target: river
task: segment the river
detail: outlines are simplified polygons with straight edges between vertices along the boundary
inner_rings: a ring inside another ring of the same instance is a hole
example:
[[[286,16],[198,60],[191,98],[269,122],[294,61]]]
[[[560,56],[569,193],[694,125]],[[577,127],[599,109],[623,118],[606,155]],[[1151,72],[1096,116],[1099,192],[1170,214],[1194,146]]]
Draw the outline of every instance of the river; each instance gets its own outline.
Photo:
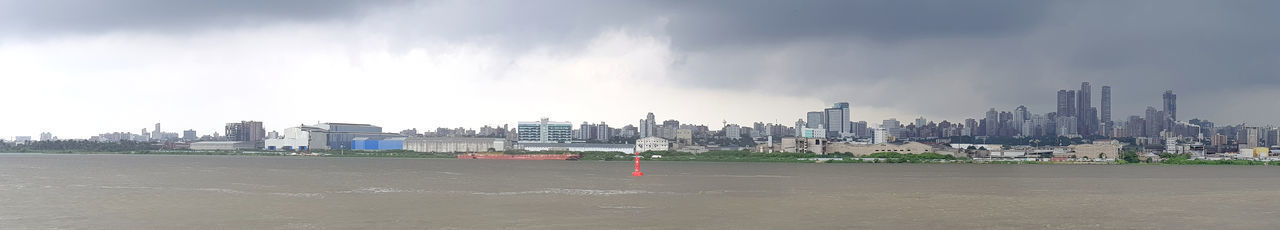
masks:
[[[643,177],[631,177],[631,162],[289,157],[112,155],[0,154],[0,226],[5,229],[525,229],[1083,229],[1280,229],[1280,166],[1062,165],[896,164],[721,163],[715,162],[644,162]]]

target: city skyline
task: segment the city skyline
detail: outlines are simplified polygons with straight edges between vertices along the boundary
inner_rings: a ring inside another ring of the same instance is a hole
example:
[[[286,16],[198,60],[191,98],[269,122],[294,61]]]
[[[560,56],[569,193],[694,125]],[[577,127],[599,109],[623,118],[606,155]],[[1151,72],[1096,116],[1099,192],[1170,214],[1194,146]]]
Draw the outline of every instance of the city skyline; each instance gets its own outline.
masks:
[[[35,136],[46,131],[63,138],[83,138],[105,132],[134,132],[161,122],[169,131],[193,129],[202,135],[222,130],[225,121],[262,120],[267,131],[320,122],[371,123],[393,130],[511,124],[546,117],[560,121],[608,123],[616,127],[635,123],[646,113],[714,127],[724,121],[746,126],[756,121],[788,125],[810,112],[848,101],[850,121],[910,120],[918,117],[958,123],[967,118],[982,118],[989,107],[1008,112],[1023,104],[1034,113],[1053,111],[1053,92],[1062,89],[1079,90],[1080,81],[1114,88],[1108,111],[1113,121],[1144,115],[1148,105],[1163,110],[1161,93],[1169,89],[1182,96],[1177,120],[1207,119],[1226,124],[1275,124],[1279,108],[1236,102],[1241,98],[1280,98],[1278,71],[1273,66],[1280,57],[1279,32],[1262,29],[1280,26],[1280,17],[1263,9],[1277,8],[1274,2],[1165,1],[1157,5],[1138,2],[972,2],[943,4],[954,11],[936,12],[937,6],[911,2],[747,2],[730,6],[713,2],[500,2],[335,1],[330,4],[279,2],[270,7],[234,2],[197,3],[181,1],[87,2],[78,5],[36,0],[0,6],[0,62],[7,63],[0,73],[9,88],[0,92],[14,111],[0,117],[0,137]],[[1090,105],[1098,108],[1101,95],[1094,91]],[[1135,13],[1120,9],[1137,7],[1154,9]],[[522,93],[531,88],[553,93]]]

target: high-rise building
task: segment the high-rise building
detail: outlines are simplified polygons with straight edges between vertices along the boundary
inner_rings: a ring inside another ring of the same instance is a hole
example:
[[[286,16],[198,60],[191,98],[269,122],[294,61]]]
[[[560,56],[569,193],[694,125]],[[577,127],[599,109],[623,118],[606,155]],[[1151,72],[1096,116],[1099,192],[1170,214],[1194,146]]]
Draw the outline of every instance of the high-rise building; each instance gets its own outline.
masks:
[[[851,122],[851,126],[850,130],[854,135],[855,137],[860,138],[864,138],[872,136],[871,130],[868,129],[868,122],[864,121],[859,121],[857,122]]]
[[[917,127],[922,127],[926,125],[927,123],[927,119],[923,117],[918,117],[913,124]]]
[[[1057,94],[1057,110],[1056,112],[1058,116],[1074,116],[1075,112],[1075,91],[1069,90],[1059,90]]]
[[[722,130],[726,138],[733,139],[739,139],[742,137],[741,132],[741,128],[739,125],[733,124],[727,124]]]
[[[645,119],[640,120],[640,125],[639,123],[638,129],[639,137],[643,138],[644,137],[658,136],[659,132],[654,114],[650,112],[647,114]]]
[[[873,145],[874,144],[876,144],[887,143],[890,138],[889,137],[890,135],[888,131],[882,128],[876,128],[878,129],[874,129]]]
[[[823,112],[811,111],[806,114],[807,122],[805,127],[813,129],[816,129],[825,125],[826,120]]]
[[[1164,111],[1159,111],[1152,107],[1148,107],[1145,113],[1144,136],[1151,138],[1158,138],[1161,131],[1164,131],[1166,127],[1165,127],[1167,116]]]
[[[1166,90],[1163,95],[1163,111],[1167,114],[1168,118],[1174,121],[1177,121],[1176,96],[1172,90]]]
[[[804,119],[798,119],[798,120],[795,124],[795,136],[799,137],[803,135],[803,128],[807,127],[807,124]]]
[[[1102,86],[1101,90],[1100,115],[1100,122],[1104,132],[1102,135],[1109,136],[1113,136],[1115,135],[1111,132],[1111,128],[1113,124],[1111,110],[1111,86]]]
[[[183,131],[183,134],[182,139],[188,141],[193,141],[198,139],[199,138],[195,130],[189,130],[191,129]]]
[[[546,118],[542,118],[538,121],[534,122],[519,122],[517,127],[518,131],[517,135],[519,136],[518,141],[522,143],[565,143],[570,141],[572,137],[572,124],[569,122],[553,122]]]
[[[1086,136],[1093,135],[1094,126],[1095,127],[1093,119],[1097,117],[1095,110],[1092,110],[1091,97],[1091,86],[1089,82],[1082,82],[1080,90],[1077,93],[1077,106],[1075,107],[1077,120],[1077,130],[1081,136]]]
[[[263,127],[263,123],[259,121],[242,121],[237,123],[227,123],[225,127],[225,131],[228,141],[235,141],[260,142],[265,141],[266,133]]]
[[[1262,132],[1260,127],[1244,127],[1239,135],[1239,139],[1237,141],[1241,148],[1249,148],[1262,147]]]
[[[890,118],[882,121],[880,128],[886,131],[891,135],[896,137],[901,136],[902,130],[902,126],[900,122],[894,118]]]
[[[53,135],[49,132],[43,132],[41,133],[40,134],[39,141],[53,141],[54,139]]]
[[[970,118],[965,120],[964,126],[965,126],[962,132],[962,135],[967,136],[977,136],[978,134],[978,130],[979,124],[977,120],[975,119]]]
[[[985,117],[986,124],[985,124],[985,136],[995,136],[998,134],[999,126],[999,113],[993,108],[986,112]]]

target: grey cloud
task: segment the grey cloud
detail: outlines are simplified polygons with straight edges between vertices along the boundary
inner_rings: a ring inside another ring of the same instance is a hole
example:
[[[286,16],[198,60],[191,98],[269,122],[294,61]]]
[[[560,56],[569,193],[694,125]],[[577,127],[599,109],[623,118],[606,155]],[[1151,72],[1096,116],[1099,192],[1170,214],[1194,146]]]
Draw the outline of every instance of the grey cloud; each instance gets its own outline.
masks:
[[[1279,1],[997,1],[888,1],[482,1],[158,1],[128,0],[124,1],[32,1],[0,2],[0,33],[92,33],[121,30],[182,31],[273,22],[347,20],[375,33],[388,34],[395,49],[407,49],[431,42],[480,42],[516,54],[533,47],[573,50],[607,29],[625,29],[670,39],[675,59],[670,66],[672,78],[685,87],[748,90],[764,93],[807,96],[951,119],[977,116],[989,106],[1008,111],[1022,103],[1041,113],[1052,109],[1054,90],[1078,88],[1081,81],[1114,88],[1115,118],[1140,113],[1147,105],[1158,105],[1160,92],[1171,88],[1181,95],[1188,118],[1260,120],[1262,115],[1239,116],[1198,98],[1240,96],[1237,89],[1276,91],[1280,79],[1280,29]]]
[[[88,34],[122,31],[155,32],[174,32],[197,31],[215,28],[265,24],[281,21],[301,21],[330,20],[353,16],[370,7],[383,5],[389,2],[403,2],[396,0],[241,0],[211,1],[193,0],[117,0],[105,1],[83,0],[42,0],[38,1],[0,0],[0,28],[0,32],[10,36],[35,37]]]

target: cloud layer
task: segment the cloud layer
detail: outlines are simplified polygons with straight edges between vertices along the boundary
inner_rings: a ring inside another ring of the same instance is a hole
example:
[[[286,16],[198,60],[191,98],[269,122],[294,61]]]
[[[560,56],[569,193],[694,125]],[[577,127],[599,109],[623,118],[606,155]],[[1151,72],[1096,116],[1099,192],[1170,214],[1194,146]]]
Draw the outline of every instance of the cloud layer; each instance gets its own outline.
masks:
[[[1280,15],[1269,12],[1280,4],[1269,1],[969,1],[704,1],[125,1],[0,1],[0,61],[14,66],[0,70],[6,81],[31,86],[0,93],[7,98],[31,98],[15,105],[46,111],[5,119],[0,135],[31,135],[35,132],[65,130],[78,136],[150,125],[154,121],[213,132],[220,122],[254,118],[283,126],[320,120],[381,123],[391,129],[511,123],[547,115],[558,120],[608,122],[617,126],[634,123],[646,112],[715,126],[723,119],[737,124],[756,121],[786,123],[838,100],[854,103],[854,120],[906,119],[921,115],[934,120],[977,117],[990,106],[1004,111],[1025,104],[1038,114],[1052,110],[1055,90],[1078,88],[1081,80],[1113,87],[1114,118],[1120,119],[1159,104],[1159,94],[1168,88],[1180,94],[1180,118],[1206,118],[1223,123],[1249,122],[1274,124],[1278,109],[1266,104],[1280,94],[1280,30]],[[98,119],[79,119],[71,108],[88,108],[106,112]],[[400,112],[370,116],[376,107]],[[359,104],[368,110],[344,107]]]

